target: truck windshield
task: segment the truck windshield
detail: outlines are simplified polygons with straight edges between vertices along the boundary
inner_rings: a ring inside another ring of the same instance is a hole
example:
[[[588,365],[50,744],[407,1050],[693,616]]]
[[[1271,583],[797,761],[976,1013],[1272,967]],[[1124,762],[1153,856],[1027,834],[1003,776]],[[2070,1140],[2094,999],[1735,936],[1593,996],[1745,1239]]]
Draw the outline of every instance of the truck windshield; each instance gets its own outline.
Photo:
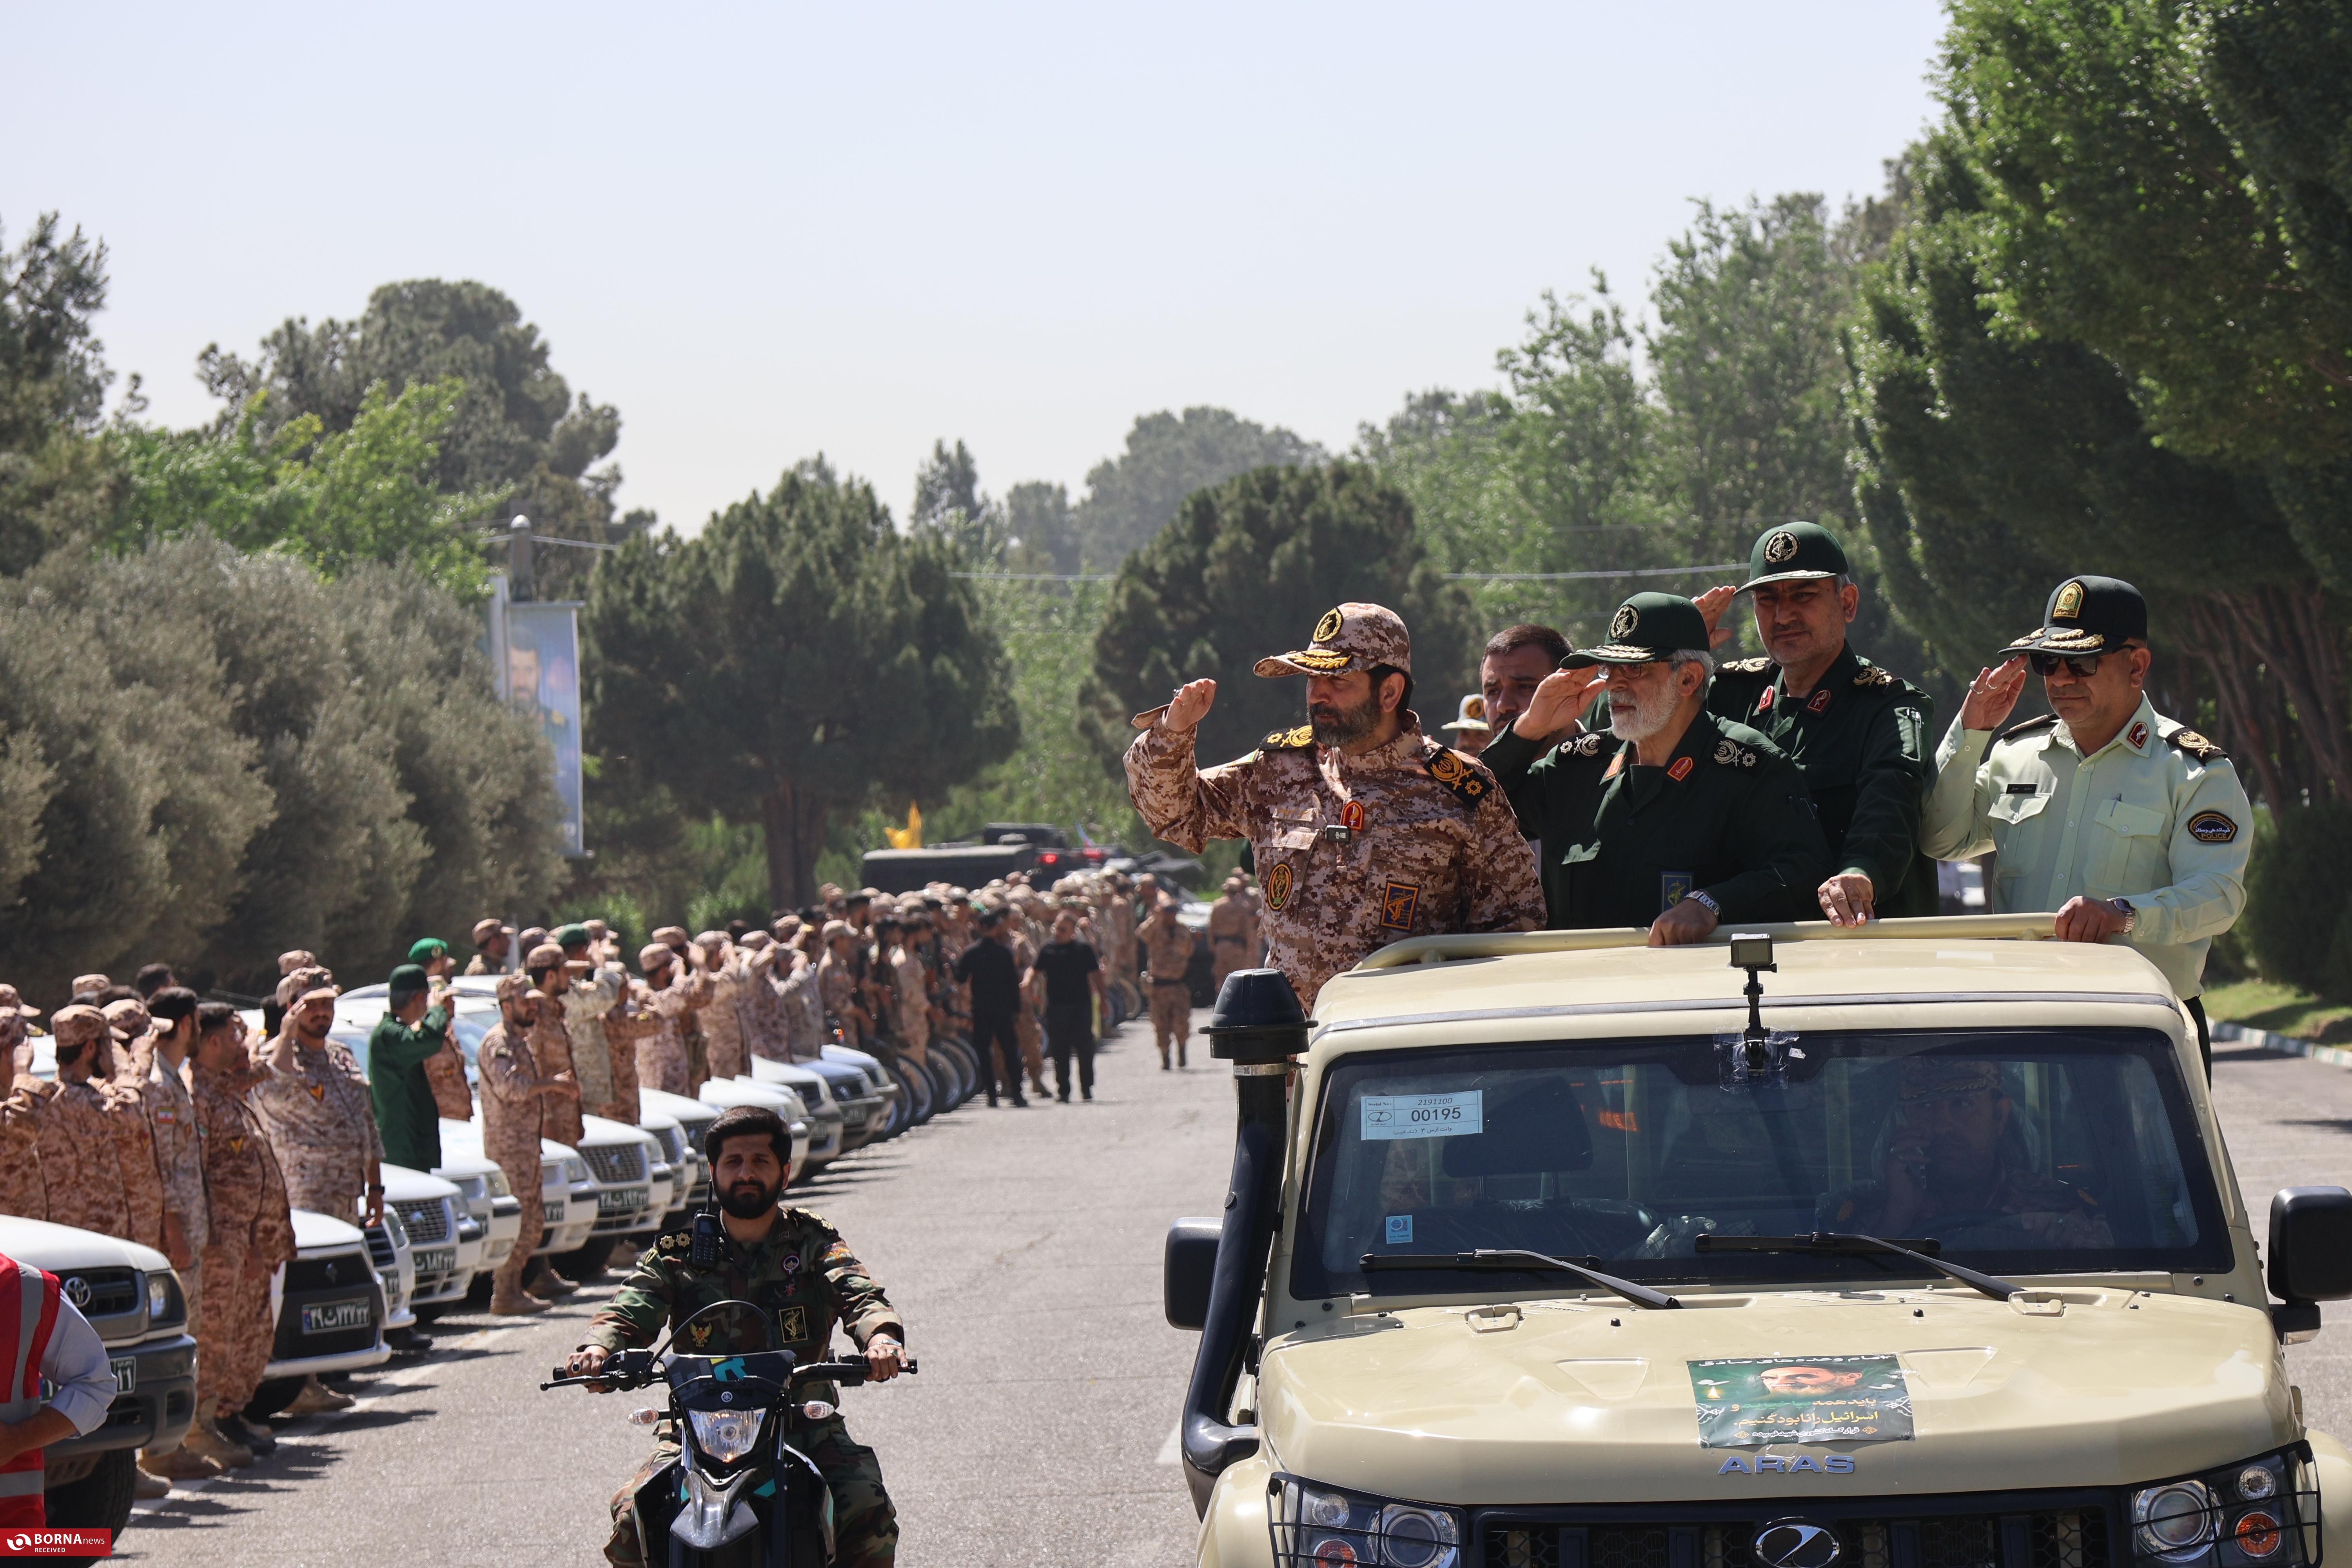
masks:
[[[1444,1256],[1480,1248],[1519,1248],[1580,1260],[1641,1282],[1924,1282],[1936,1278],[1916,1263],[1885,1255],[1696,1250],[1696,1237],[1849,1233],[1939,1245],[1938,1256],[1998,1276],[2110,1271],[2226,1271],[2232,1255],[2209,1162],[2168,1041],[2149,1030],[1807,1033],[1780,1082],[1726,1088],[1722,1049],[1710,1038],[1601,1040],[1362,1054],[1337,1061],[1326,1075],[1293,1260],[1294,1297],[1491,1290],[1506,1280],[1432,1268],[1363,1269],[1365,1255]],[[1557,1275],[1528,1277],[1527,1289],[1563,1289]]]

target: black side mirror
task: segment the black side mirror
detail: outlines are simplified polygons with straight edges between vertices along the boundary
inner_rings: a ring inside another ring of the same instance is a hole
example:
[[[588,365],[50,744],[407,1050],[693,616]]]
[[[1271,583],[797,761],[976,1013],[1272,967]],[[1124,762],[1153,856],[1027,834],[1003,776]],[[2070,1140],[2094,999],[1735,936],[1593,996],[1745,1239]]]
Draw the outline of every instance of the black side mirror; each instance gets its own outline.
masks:
[[[2310,1338],[2319,1328],[2317,1302],[2352,1298],[2352,1192],[2336,1186],[2306,1186],[2282,1189],[2273,1198],[2269,1227],[2268,1286],[2271,1292],[2287,1305],[2272,1310],[2283,1339],[2291,1343]]]
[[[1165,1243],[1163,1268],[1163,1303],[1165,1319],[1172,1328],[1198,1331],[1205,1327],[1216,1260],[1223,1230],[1221,1217],[1188,1217],[1176,1220],[1170,1227]]]

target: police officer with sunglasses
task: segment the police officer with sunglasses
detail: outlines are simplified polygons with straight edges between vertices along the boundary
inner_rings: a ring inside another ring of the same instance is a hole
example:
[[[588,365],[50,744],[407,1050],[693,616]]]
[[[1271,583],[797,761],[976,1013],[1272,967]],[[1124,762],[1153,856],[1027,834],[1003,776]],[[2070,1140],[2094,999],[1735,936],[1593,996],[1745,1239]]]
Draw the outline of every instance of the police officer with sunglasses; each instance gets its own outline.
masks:
[[[2130,942],[2161,971],[2195,1021],[2210,1079],[2210,1040],[2200,999],[2202,969],[2212,939],[2232,926],[2244,903],[2243,877],[2252,826],[2248,799],[2230,761],[2210,741],[2155,711],[2144,690],[2151,661],[2145,599],[2132,584],[2106,576],[2070,577],[2050,595],[2042,625],[2010,645],[1997,667],[1980,672],[1937,752],[1937,776],[1927,802],[1922,838],[1927,852],[1947,861],[1999,850],[1995,908],[2002,911],[2053,910],[2062,941]],[[2040,675],[2053,712],[2004,728],[2031,673]]]

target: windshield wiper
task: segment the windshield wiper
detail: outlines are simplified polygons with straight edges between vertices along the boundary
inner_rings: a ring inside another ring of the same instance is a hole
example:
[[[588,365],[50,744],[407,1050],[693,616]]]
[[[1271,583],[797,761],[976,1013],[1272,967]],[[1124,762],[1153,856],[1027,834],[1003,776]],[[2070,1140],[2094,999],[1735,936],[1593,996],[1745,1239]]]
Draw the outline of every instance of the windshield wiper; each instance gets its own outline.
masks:
[[[1696,1252],[1741,1252],[1806,1253],[1829,1256],[1890,1255],[1910,1259],[1967,1285],[1993,1299],[2005,1301],[2021,1293],[2022,1287],[1934,1257],[1941,1246],[1934,1237],[1905,1244],[1864,1235],[1815,1232],[1810,1235],[1785,1237],[1746,1237],[1703,1233],[1695,1239]]]
[[[1567,1272],[1647,1309],[1677,1309],[1683,1305],[1676,1298],[1577,1263],[1528,1250],[1481,1248],[1459,1253],[1416,1255],[1362,1255],[1359,1263],[1366,1272],[1412,1268],[1486,1269],[1520,1271],[1545,1269]]]

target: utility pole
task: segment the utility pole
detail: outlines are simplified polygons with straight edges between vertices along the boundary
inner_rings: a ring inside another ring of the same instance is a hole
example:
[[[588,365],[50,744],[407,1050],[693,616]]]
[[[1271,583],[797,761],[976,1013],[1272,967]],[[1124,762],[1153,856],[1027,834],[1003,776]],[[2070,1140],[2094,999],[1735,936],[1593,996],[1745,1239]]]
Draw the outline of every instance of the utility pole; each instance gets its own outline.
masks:
[[[509,589],[510,597],[517,602],[530,602],[535,598],[532,582],[532,541],[531,525],[527,516],[517,514],[509,524]]]

